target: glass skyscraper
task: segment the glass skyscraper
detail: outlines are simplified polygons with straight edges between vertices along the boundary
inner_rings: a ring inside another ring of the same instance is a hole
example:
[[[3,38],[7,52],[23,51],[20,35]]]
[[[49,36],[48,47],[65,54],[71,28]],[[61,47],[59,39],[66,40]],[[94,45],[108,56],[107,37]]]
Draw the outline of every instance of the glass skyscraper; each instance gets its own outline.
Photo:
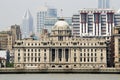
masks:
[[[41,7],[40,7],[37,12],[37,26],[35,32],[36,30],[36,34],[42,33],[41,32],[41,31],[45,26],[45,19],[46,17],[55,18],[57,17],[57,9],[56,8],[52,8],[45,6]]]
[[[34,32],[33,27],[33,18],[29,10],[27,10],[24,15],[22,21],[22,38],[26,38],[30,36],[30,34],[32,34]]]
[[[98,0],[98,8],[102,8],[102,9],[106,8],[110,8],[110,0]]]

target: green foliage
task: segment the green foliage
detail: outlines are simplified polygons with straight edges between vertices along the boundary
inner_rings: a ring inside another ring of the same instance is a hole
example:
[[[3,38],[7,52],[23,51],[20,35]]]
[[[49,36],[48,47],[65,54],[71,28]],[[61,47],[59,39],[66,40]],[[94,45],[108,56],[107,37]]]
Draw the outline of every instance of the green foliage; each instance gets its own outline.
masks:
[[[6,65],[6,67],[14,67],[14,63],[11,63],[7,62]]]

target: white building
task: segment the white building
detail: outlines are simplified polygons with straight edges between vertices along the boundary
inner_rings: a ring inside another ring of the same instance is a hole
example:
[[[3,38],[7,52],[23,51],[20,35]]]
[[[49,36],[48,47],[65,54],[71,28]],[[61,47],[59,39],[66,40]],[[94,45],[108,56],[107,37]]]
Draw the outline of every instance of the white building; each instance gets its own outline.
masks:
[[[26,38],[30,36],[30,33],[31,35],[34,31],[33,24],[33,18],[29,10],[27,10],[24,15],[22,21],[22,38]]]
[[[120,24],[120,14],[119,10],[118,12],[114,12],[116,11],[112,9],[81,9],[78,14],[73,15],[72,20],[73,28],[72,32],[73,30],[73,35],[78,36],[111,36],[112,27]]]
[[[15,68],[27,68],[46,69],[63,69],[86,68],[100,68],[105,67],[107,66],[106,55],[106,43],[105,45],[106,40],[103,36],[103,38],[83,37],[72,37],[71,32],[71,30],[68,24],[62,19],[58,20],[53,27],[51,32],[50,35],[46,35],[40,40],[34,40],[31,38],[16,41],[16,43],[14,46],[15,53],[15,57],[14,64]]]

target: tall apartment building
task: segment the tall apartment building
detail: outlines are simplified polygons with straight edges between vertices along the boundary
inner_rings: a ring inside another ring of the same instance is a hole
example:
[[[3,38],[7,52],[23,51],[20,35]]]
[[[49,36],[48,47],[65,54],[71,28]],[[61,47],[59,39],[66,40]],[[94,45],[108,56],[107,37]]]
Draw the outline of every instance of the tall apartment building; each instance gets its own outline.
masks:
[[[27,10],[24,15],[22,21],[22,31],[21,29],[22,33],[22,38],[25,38],[30,36],[30,33],[31,35],[34,31],[33,24],[33,18],[29,10]]]
[[[56,8],[52,8],[46,6],[40,7],[37,12],[37,26],[35,30],[37,34],[38,32],[38,34],[42,32],[41,31],[45,26],[45,17],[57,17],[57,9]]]
[[[74,14],[72,17],[72,21],[73,29],[72,28],[73,35],[78,36],[111,36],[111,33],[112,27],[120,24],[120,13],[115,11],[116,10],[110,9],[81,9],[78,14]]]
[[[103,8],[101,9],[110,8],[110,0],[98,0],[98,8]]]

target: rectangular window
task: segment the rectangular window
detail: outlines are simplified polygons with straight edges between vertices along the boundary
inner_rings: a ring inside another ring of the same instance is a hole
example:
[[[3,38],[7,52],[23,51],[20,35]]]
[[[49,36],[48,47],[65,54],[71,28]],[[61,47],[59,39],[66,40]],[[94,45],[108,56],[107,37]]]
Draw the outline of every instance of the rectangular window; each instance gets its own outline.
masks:
[[[56,61],[55,60],[55,49],[52,49],[52,62]]]
[[[82,56],[82,53],[80,53],[80,56]]]
[[[80,58],[80,62],[82,62],[82,58]]]
[[[89,58],[87,60],[89,63]]]
[[[40,56],[40,53],[38,53],[38,56]]]
[[[91,56],[93,56],[93,53],[91,53]]]
[[[65,49],[65,58],[66,62],[68,62],[69,56],[69,49]]]
[[[37,56],[37,53],[35,53],[35,56]]]
[[[91,62],[93,62],[93,58],[91,58]]]
[[[74,57],[74,62],[76,62],[76,57]]]
[[[82,49],[80,47],[80,52],[82,52]]]
[[[89,58],[89,54],[88,52],[88,56]]]
[[[28,56],[28,63],[30,59]]]
[[[91,49],[91,52],[93,52],[93,49]]]
[[[96,48],[95,51],[96,53]]]
[[[20,57],[18,57],[18,62],[20,62]]]
[[[86,49],[84,49],[84,52],[86,52]]]
[[[89,52],[89,49],[86,50]]]
[[[40,62],[40,56],[38,59],[38,62]]]
[[[40,48],[39,51],[40,53]]]
[[[58,49],[58,55],[59,61],[62,61],[62,49]]]
[[[44,49],[44,52],[46,52],[46,49]]]
[[[31,57],[31,62],[33,62],[33,57]]]
[[[95,55],[96,56],[97,56],[96,52]]]
[[[84,62],[86,62],[86,58],[84,58]]]
[[[31,56],[33,56],[33,53],[31,53]]]
[[[35,49],[35,52],[37,52],[37,49]]]
[[[45,58],[46,57],[46,53],[44,53]]]
[[[20,53],[18,53],[18,56],[20,56]]]
[[[37,62],[37,58],[35,56],[35,62]]]
[[[28,54],[28,58],[30,56],[29,52]]]
[[[45,57],[44,57],[44,61],[45,63],[47,58]]]
[[[101,54],[101,58],[103,56],[102,52]]]
[[[86,56],[86,53],[84,53],[84,56]]]
[[[76,52],[76,49],[74,49],[74,52]]]
[[[33,49],[31,49],[31,52],[33,52]]]
[[[24,56],[24,62],[26,62],[26,58]]]
[[[95,58],[95,62],[97,62],[97,58]]]
[[[20,52],[20,49],[18,49],[18,52]]]

